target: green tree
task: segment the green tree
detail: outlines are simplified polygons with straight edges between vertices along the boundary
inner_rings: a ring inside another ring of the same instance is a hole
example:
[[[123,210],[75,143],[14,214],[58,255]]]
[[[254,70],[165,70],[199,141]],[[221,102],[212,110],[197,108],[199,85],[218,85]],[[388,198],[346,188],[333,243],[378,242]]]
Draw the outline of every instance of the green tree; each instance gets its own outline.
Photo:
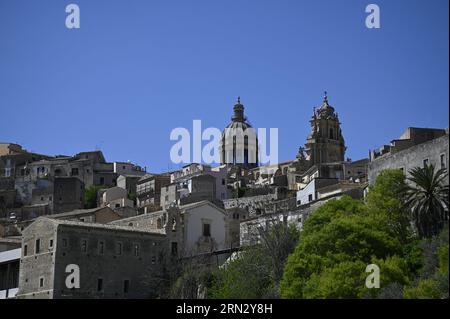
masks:
[[[422,238],[430,238],[440,233],[444,226],[448,221],[449,194],[449,190],[448,186],[443,185],[447,175],[444,169],[440,169],[436,171],[434,165],[426,165],[422,168],[417,167],[413,169],[408,173],[412,176],[408,178],[412,185],[406,185],[402,190],[403,201],[405,205],[410,211],[419,235]]]
[[[371,186],[365,201],[367,210],[372,214],[386,215],[385,216],[390,228],[395,235],[403,244],[410,242],[413,236],[412,230],[410,226],[410,220],[407,212],[401,200],[401,192],[406,186],[404,173],[398,169],[388,169],[382,171],[378,176],[373,186]]]
[[[97,207],[98,193],[99,190],[103,188],[101,186],[97,186],[93,185],[86,189],[85,190],[85,208],[90,209],[88,208],[93,208]]]
[[[404,290],[404,297],[408,299],[427,299],[444,298],[448,299],[449,283],[449,237],[448,226],[446,226],[440,234],[430,239],[426,238],[419,242],[417,246],[422,249],[422,267],[418,273],[414,282],[406,287]]]
[[[289,255],[295,248],[299,237],[299,233],[296,227],[277,220],[272,220],[270,228],[260,228],[258,232],[260,244],[250,247],[246,247],[234,255],[227,263],[214,273],[209,295],[213,298],[279,298],[279,284],[282,277],[285,261]]]
[[[259,245],[244,249],[235,254],[232,260],[223,265],[223,266],[213,273],[212,284],[209,290],[209,297],[217,299],[242,299],[246,298],[255,299],[264,298],[269,292],[271,285],[271,281],[270,262],[264,253],[263,248]]]
[[[287,260],[281,285],[281,296],[285,298],[357,298],[368,294],[364,279],[368,275],[365,271],[365,267],[372,263],[383,264],[386,269],[392,269],[389,276],[382,278],[385,285],[398,281],[405,284],[408,271],[407,262],[401,261],[400,257],[403,253],[403,247],[399,238],[392,229],[389,214],[369,211],[363,203],[345,196],[338,200],[331,200],[316,210],[306,221],[303,230],[300,234],[300,242],[294,251]]]

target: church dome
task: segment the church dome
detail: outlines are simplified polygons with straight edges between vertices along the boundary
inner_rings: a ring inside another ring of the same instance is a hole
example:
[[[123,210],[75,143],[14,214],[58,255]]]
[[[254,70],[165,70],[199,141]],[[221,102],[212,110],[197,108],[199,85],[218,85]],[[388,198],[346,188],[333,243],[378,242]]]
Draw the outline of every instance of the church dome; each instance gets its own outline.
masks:
[[[233,108],[234,113],[229,124],[227,125],[222,133],[221,144],[220,143],[221,163],[224,164],[232,164],[250,168],[257,167],[258,161],[258,141],[255,130],[249,122],[244,114],[244,107],[240,101],[240,97],[238,97],[237,101]]]

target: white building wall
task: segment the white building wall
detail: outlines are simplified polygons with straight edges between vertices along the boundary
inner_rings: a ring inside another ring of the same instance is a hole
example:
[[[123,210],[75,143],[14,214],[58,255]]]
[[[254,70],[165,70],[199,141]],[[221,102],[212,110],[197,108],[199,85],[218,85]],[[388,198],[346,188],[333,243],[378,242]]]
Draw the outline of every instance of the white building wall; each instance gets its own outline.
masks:
[[[309,203],[310,202],[309,197],[309,195],[312,195],[312,200],[310,201],[314,201],[316,199],[316,195],[315,180],[313,179],[310,183],[305,186],[306,187],[301,190],[297,191],[297,206]]]
[[[225,214],[209,205],[205,205],[203,206],[197,207],[187,210],[185,214],[185,232],[186,230],[185,247],[186,251],[191,251],[196,249],[197,243],[203,235],[203,222],[210,222],[211,236],[217,244],[216,250],[226,249],[226,233],[227,229],[226,222],[226,218]]]

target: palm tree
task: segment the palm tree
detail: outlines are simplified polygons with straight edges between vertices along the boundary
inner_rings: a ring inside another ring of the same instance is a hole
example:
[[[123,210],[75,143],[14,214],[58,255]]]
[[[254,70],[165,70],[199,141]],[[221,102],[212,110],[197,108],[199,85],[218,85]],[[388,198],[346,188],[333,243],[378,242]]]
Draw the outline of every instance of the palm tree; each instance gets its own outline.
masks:
[[[449,185],[444,185],[444,181],[447,175],[445,169],[440,169],[435,172],[435,167],[432,165],[425,165],[423,168],[417,167],[409,171],[410,177],[406,178],[410,182],[402,190],[403,203],[409,210],[418,232],[419,237],[424,237],[428,238],[437,235],[448,221],[449,193]]]

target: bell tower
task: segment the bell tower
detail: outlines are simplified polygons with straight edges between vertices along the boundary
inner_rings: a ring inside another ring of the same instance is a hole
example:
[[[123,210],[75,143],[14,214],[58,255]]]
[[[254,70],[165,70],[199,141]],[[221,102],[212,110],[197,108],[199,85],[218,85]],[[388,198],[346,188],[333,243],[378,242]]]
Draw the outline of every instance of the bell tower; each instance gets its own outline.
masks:
[[[325,91],[323,103],[318,109],[314,108],[312,118],[310,121],[311,125],[311,132],[307,139],[305,146],[306,156],[307,160],[309,160],[311,165],[326,163],[340,162],[344,161],[346,148],[344,139],[341,130],[338,115],[328,101],[327,92]]]

